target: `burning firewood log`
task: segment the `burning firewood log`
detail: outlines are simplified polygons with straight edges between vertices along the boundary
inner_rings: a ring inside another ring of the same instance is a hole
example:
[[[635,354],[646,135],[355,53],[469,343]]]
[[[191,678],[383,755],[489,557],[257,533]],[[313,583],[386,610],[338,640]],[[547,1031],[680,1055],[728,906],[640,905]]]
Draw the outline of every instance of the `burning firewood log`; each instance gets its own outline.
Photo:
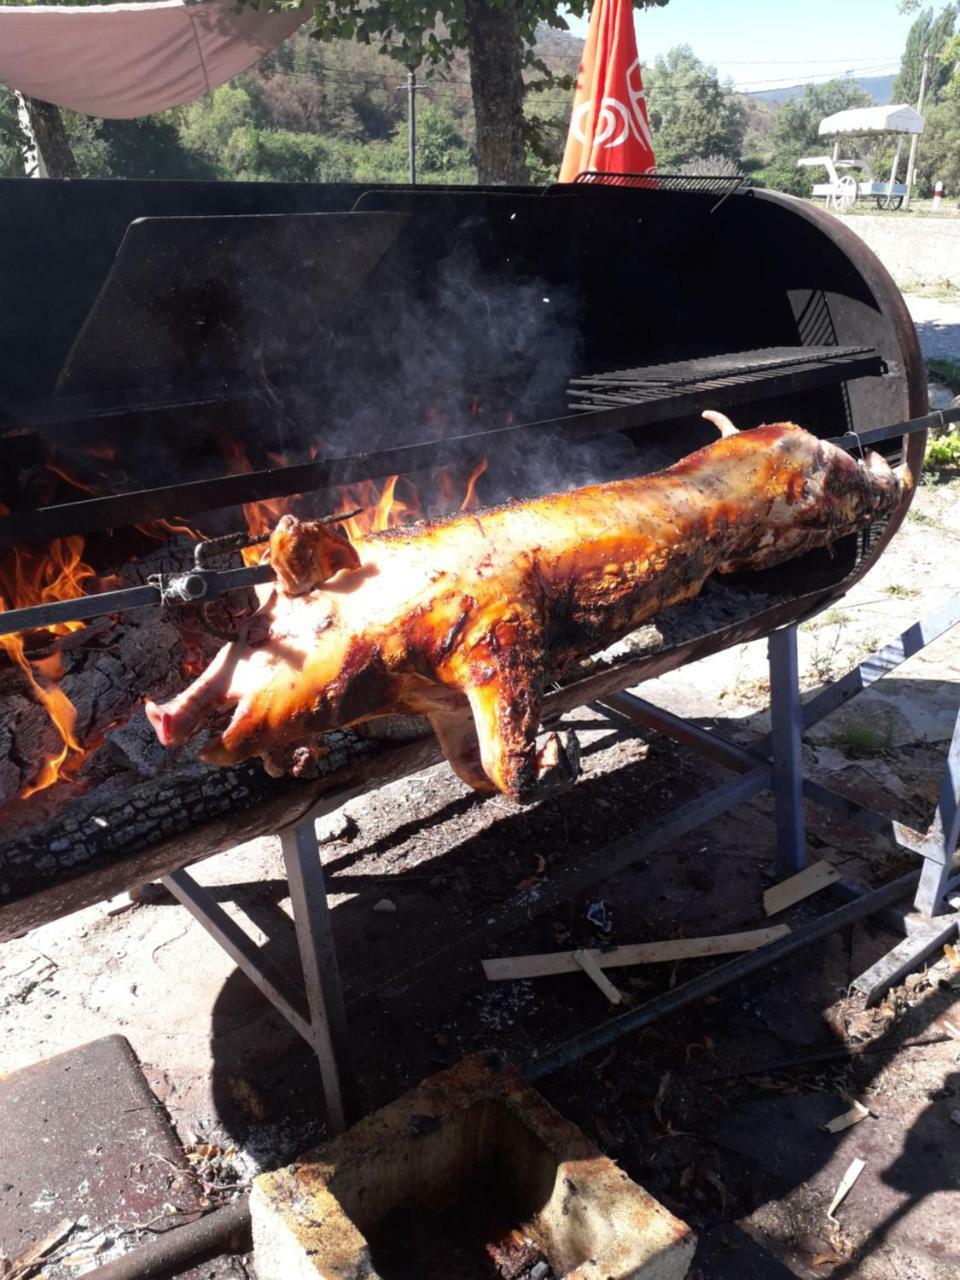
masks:
[[[329,526],[283,518],[268,548],[278,581],[258,589],[260,609],[193,684],[166,705],[149,703],[146,711],[162,744],[177,746],[202,728],[213,732],[202,758],[223,765],[260,755],[269,771],[303,773],[318,757],[324,732],[397,712],[426,715],[455,773],[478,791],[498,790],[520,802],[532,801],[575,779],[578,769],[575,741],[552,734],[538,747],[542,691],[574,662],[609,645],[669,606],[694,597],[712,573],[769,568],[852,533],[893,510],[912,481],[872,453],[862,462],[790,423],[739,433],[724,415],[708,414],[722,438],[661,472],[373,534],[338,550]]]

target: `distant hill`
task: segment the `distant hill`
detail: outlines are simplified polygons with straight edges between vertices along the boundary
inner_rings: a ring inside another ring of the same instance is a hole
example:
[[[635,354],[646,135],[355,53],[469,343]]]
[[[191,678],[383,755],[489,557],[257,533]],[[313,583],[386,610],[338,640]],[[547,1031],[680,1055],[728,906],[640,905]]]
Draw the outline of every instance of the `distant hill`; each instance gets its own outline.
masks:
[[[895,75],[891,74],[884,76],[857,78],[854,82],[871,95],[877,105],[887,105],[891,103]],[[799,85],[753,93],[748,95],[755,100],[781,103],[801,96],[805,86]]]

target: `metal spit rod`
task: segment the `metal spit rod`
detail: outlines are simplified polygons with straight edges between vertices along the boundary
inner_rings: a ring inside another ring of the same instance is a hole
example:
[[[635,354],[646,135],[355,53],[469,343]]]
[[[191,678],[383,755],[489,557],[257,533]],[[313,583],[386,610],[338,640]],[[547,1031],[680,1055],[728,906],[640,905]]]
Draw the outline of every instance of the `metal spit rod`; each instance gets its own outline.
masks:
[[[243,569],[215,570],[205,566],[202,549],[211,544],[199,543],[196,549],[194,567],[178,573],[154,575],[144,586],[101,593],[19,609],[0,612],[0,635],[23,632],[72,621],[86,621],[96,617],[159,605],[208,603],[232,591],[271,581],[275,575],[268,564]],[[863,448],[897,437],[960,422],[960,406],[945,411],[939,410],[913,420],[831,438],[828,442],[853,453],[862,453]],[[330,522],[343,521],[347,516],[329,517]]]

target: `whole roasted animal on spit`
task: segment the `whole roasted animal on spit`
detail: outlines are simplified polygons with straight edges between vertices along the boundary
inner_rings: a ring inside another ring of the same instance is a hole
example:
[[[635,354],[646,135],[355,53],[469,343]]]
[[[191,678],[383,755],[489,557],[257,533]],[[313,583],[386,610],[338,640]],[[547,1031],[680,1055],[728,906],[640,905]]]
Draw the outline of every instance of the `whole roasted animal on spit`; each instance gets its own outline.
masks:
[[[213,732],[202,758],[223,765],[259,755],[271,772],[303,772],[323,749],[321,738],[328,731],[394,713],[426,715],[453,769],[470,786],[528,802],[577,777],[576,740],[551,733],[538,748],[542,691],[573,662],[601,650],[668,607],[696,596],[710,573],[767,568],[833,541],[894,510],[911,481],[904,468],[895,471],[875,452],[861,461],[791,423],[768,425],[740,433],[721,414],[706,414],[721,430],[721,438],[661,472],[371,534],[351,546],[327,524],[282,517],[267,549],[277,580],[258,589],[261,606],[193,684],[166,705],[147,704],[147,714],[164,745],[180,744],[202,728]]]

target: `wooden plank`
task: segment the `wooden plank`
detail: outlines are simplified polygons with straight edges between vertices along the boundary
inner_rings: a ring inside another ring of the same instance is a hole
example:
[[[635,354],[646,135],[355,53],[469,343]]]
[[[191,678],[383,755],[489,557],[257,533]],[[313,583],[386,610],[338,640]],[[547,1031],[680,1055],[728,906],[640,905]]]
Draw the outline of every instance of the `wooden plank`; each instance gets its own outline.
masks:
[[[787,925],[777,925],[756,930],[692,939],[677,939],[619,946],[606,951],[590,949],[587,953],[600,969],[669,962],[749,951],[779,938],[790,932]],[[534,978],[577,972],[581,967],[577,962],[573,951],[486,959],[482,961],[485,976],[492,981]]]
[[[622,1003],[623,996],[616,986],[606,977],[591,955],[590,951],[581,949],[573,952],[573,957],[576,963],[593,982],[610,1002],[615,1005]]]
[[[841,872],[831,864],[825,861],[818,861],[802,871],[776,884],[763,893],[763,902],[765,913],[769,916],[775,914],[823,889],[841,878]]]

